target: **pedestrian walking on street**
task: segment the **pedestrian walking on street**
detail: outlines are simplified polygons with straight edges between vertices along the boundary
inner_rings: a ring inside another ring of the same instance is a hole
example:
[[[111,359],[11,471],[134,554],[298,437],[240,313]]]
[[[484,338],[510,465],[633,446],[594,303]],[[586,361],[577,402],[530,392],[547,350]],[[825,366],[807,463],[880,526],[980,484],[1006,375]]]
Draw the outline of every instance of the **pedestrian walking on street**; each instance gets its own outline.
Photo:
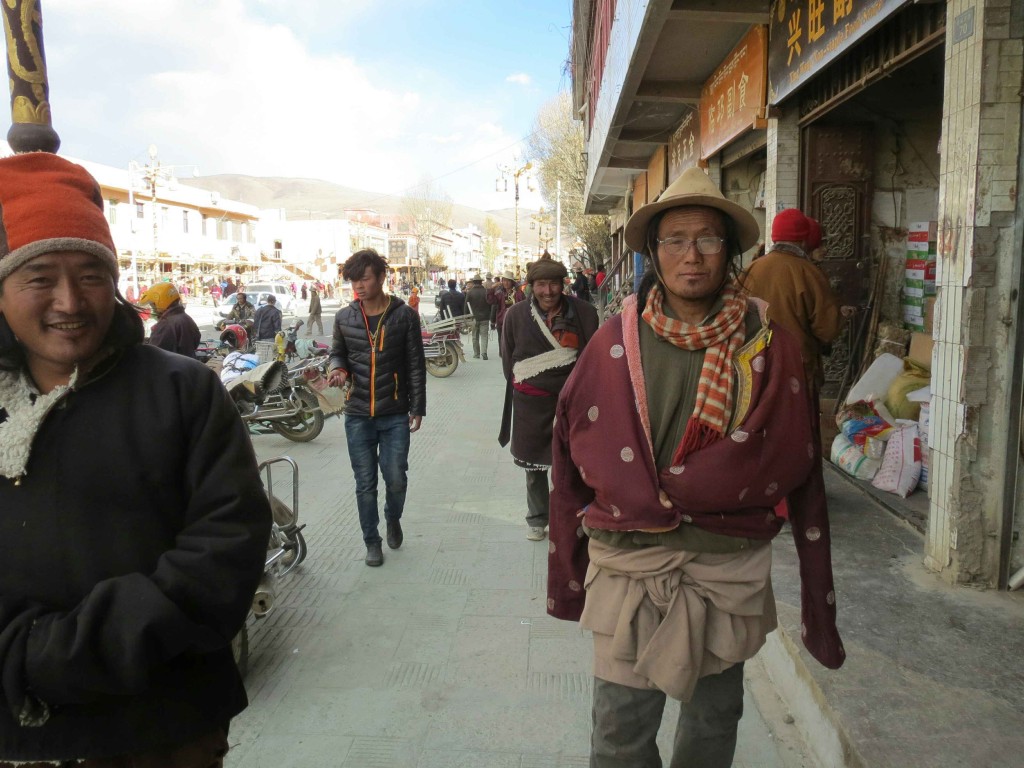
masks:
[[[413,287],[411,290],[408,302],[409,306],[415,311],[419,313],[420,300],[419,291],[418,287]]]
[[[499,282],[488,291],[487,297],[493,308],[491,317],[492,324],[497,333],[500,351],[504,319],[507,312],[514,304],[525,301],[525,293],[519,288],[511,271],[505,271],[501,276]]]
[[[466,294],[466,302],[473,319],[472,341],[473,345],[473,358],[487,360],[487,354],[490,328],[490,319],[492,311],[492,306],[487,299],[487,292],[483,285],[483,277],[476,275],[470,279],[470,287]]]
[[[117,293],[118,259],[96,181],[80,166],[46,152],[29,152],[0,159],[0,502],[4,565],[0,572],[0,710],[0,765],[59,765],[221,768],[230,720],[247,706],[246,693],[229,645],[245,621],[263,571],[272,518],[248,434],[217,375],[196,361],[143,343],[144,327],[137,311]]]
[[[440,307],[440,312],[441,316],[450,318],[461,317],[467,314],[466,299],[466,294],[457,290],[457,281],[451,278],[448,282],[448,289],[441,298]]]
[[[314,322],[318,327],[318,335],[324,335],[322,319],[322,309],[320,296],[316,288],[311,288],[309,291],[310,300],[309,307],[309,313],[307,321],[307,336],[312,336]],[[305,282],[303,285],[303,292],[307,291]]]
[[[328,385],[338,387],[351,382],[345,413],[345,428],[350,460],[356,484],[356,499],[360,524],[367,549],[366,566],[383,565],[382,540],[379,533],[378,469],[385,483],[384,512],[388,547],[397,550],[404,540],[401,522],[406,499],[410,434],[419,430],[426,407],[426,367],[419,315],[398,297],[384,292],[388,266],[386,260],[371,248],[355,252],[343,265],[342,276],[350,282],[355,300],[335,314]]]
[[[150,332],[149,343],[153,345],[194,359],[201,339],[201,334],[196,323],[186,312],[178,291],[171,283],[160,283],[146,291],[139,300],[139,306],[149,308],[158,319]]]
[[[841,308],[839,300],[829,284],[827,275],[810,260],[810,251],[806,247],[812,228],[809,220],[799,209],[785,209],[777,214],[772,222],[772,248],[748,267],[740,279],[742,286],[750,295],[768,302],[772,319],[787,329],[800,343],[806,380],[816,394],[824,380],[824,370],[821,358],[823,346],[835,340],[843,329],[843,314],[851,312],[852,308]]]
[[[555,418],[548,582],[548,613],[593,631],[594,685],[591,767],[614,768],[661,765],[656,739],[667,695],[681,702],[671,765],[732,766],[738,721],[743,713],[743,662],[755,655],[777,623],[770,576],[772,539],[783,526],[773,507],[788,498],[802,581],[803,641],[812,655],[828,668],[839,668],[845,655],[837,629],[828,521],[822,471],[814,451],[811,402],[803,378],[799,342],[767,316],[765,304],[744,295],[735,280],[739,256],[758,241],[759,227],[750,213],[724,196],[699,167],[685,171],[655,202],[639,208],[626,224],[625,239],[631,249],[645,254],[650,265],[636,295],[625,298],[622,312],[604,324],[587,346],[561,396]]]
[[[267,294],[266,302],[257,309],[253,317],[253,332],[255,340],[275,340],[277,333],[282,330],[282,312],[276,305],[276,298],[274,294]]]
[[[532,289],[532,297],[509,308],[504,318],[501,354],[507,385],[499,441],[503,447],[511,441],[511,452],[516,464],[526,470],[528,540],[543,540],[549,518],[549,495],[548,472],[551,465],[552,422],[558,396],[574,367],[580,353],[597,330],[599,317],[593,306],[564,292],[567,271],[564,265],[548,257],[532,263],[527,273],[527,280]]]

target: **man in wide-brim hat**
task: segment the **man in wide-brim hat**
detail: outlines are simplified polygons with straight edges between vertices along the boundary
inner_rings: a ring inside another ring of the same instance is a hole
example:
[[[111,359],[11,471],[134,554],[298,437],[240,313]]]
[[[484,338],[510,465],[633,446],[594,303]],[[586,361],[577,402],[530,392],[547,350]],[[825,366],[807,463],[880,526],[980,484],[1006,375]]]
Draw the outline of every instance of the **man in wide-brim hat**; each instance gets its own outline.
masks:
[[[499,277],[499,282],[487,291],[487,302],[492,305],[491,323],[493,329],[497,329],[497,336],[500,350],[502,331],[505,315],[509,308],[517,303],[526,299],[523,291],[517,284],[516,278],[511,271],[506,270]]]
[[[736,287],[735,266],[741,252],[757,243],[760,231],[751,213],[724,197],[699,167],[685,171],[655,202],[637,209],[625,227],[626,244],[645,255],[650,266],[636,295],[625,299],[622,313],[606,322],[587,345],[561,395],[554,421],[547,612],[560,619],[579,620],[594,636],[594,699],[591,767],[660,765],[656,739],[667,694],[681,702],[672,765],[731,766],[743,696],[743,663],[757,652],[777,623],[770,576],[771,540],[783,527],[775,506],[787,500],[801,565],[804,643],[816,658],[831,669],[841,665],[845,656],[836,627],[828,522],[820,464],[815,457],[810,401],[803,380],[799,345],[789,333],[768,320],[765,303],[749,299]]]
[[[468,310],[473,318],[471,337],[473,349],[473,358],[487,360],[490,324],[493,307],[488,301],[487,290],[484,286],[483,276],[476,274],[469,278],[466,293],[466,302]]]

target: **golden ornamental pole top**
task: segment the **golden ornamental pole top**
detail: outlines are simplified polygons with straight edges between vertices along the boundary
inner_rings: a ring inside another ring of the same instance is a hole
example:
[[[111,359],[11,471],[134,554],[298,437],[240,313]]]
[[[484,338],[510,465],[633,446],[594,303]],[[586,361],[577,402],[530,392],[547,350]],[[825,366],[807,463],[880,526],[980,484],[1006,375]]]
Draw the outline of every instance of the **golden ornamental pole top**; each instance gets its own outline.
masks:
[[[11,101],[12,125],[6,137],[14,152],[45,151],[55,153],[60,145],[59,137],[52,127],[48,90],[48,83],[43,44],[40,0],[5,0],[1,4],[3,11]]]

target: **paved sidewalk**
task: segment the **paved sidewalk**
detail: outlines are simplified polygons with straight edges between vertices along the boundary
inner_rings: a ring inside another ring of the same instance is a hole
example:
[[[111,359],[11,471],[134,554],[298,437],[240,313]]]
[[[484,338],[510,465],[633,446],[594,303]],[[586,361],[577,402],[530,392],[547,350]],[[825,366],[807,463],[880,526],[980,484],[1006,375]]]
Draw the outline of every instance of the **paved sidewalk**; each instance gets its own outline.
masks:
[[[565,768],[589,765],[591,640],[575,625],[545,616],[546,543],[525,540],[525,479],[496,441],[504,385],[493,333],[489,361],[467,360],[449,379],[428,378],[428,414],[421,431],[412,437],[409,501],[404,516],[405,542],[400,551],[386,549],[383,568],[366,568],[341,418],[330,418],[322,435],[310,444],[295,444],[275,435],[253,437],[260,458],[289,454],[300,464],[300,519],[307,523],[308,560],[282,582],[276,611],[251,627],[251,659],[247,684],[252,706],[232,723],[229,768],[309,766],[455,768]],[[748,694],[735,766],[785,768],[812,765],[756,662],[748,663],[748,688],[757,692],[764,717]],[[275,472],[275,493],[288,495],[284,472]],[[667,763],[673,727],[664,727],[662,751]],[[670,703],[665,718],[674,722],[676,707]]]

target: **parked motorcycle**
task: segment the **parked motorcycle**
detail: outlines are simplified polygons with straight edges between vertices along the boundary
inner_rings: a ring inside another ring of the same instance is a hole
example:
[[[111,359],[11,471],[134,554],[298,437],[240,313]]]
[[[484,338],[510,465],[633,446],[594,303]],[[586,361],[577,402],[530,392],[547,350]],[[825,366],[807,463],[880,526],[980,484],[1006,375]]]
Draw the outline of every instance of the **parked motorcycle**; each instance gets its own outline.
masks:
[[[273,609],[281,579],[304,560],[308,551],[302,531],[306,524],[298,525],[299,494],[298,464],[288,456],[280,456],[260,463],[259,469],[265,476],[265,488],[271,503],[273,518],[271,532],[268,543],[264,574],[255,592],[247,621],[232,640],[231,647],[236,664],[243,678],[247,670],[249,649],[249,624],[268,615]],[[283,462],[291,467],[292,503],[291,508],[273,493],[272,465]]]
[[[318,363],[318,358],[307,361],[289,370],[280,360],[260,364],[239,374],[235,364],[251,362],[230,356],[225,358],[221,376],[243,420],[250,428],[259,427],[272,431],[296,442],[309,442],[316,438],[324,428],[325,416],[318,397],[308,384],[303,372],[306,366]]]
[[[438,378],[444,378],[451,375],[457,368],[460,361],[466,361],[460,336],[461,326],[467,323],[466,318],[448,318],[434,322],[423,324],[421,332],[423,341],[427,372]]]
[[[299,340],[299,331],[305,325],[301,318],[283,332],[284,346],[284,355],[287,362],[298,358],[329,354],[329,346],[314,339]]]

